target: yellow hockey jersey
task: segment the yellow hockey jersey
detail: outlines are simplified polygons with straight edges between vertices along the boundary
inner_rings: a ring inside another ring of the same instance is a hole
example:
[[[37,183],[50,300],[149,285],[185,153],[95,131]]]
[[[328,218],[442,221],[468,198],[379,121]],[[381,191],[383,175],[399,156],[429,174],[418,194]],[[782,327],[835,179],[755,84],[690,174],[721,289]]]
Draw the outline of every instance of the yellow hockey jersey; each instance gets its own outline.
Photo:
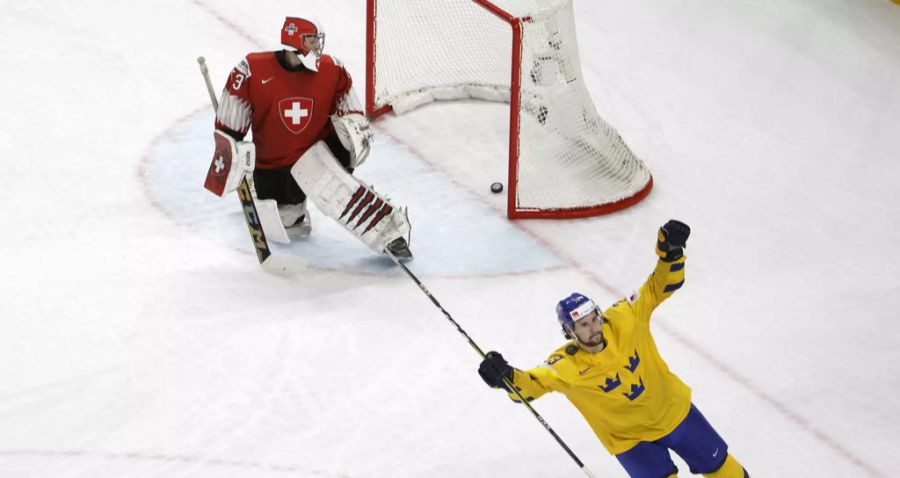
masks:
[[[685,256],[671,263],[659,261],[650,277],[630,298],[621,300],[603,312],[605,320],[602,329],[607,345],[600,353],[589,353],[571,342],[557,349],[542,366],[525,371],[514,370],[514,384],[529,402],[551,391],[563,393],[582,414],[605,447],[613,455],[625,452],[641,441],[653,441],[671,433],[687,415],[691,402],[691,389],[671,372],[659,353],[650,332],[650,318],[653,310],[683,284]],[[509,396],[518,402],[514,394]]]

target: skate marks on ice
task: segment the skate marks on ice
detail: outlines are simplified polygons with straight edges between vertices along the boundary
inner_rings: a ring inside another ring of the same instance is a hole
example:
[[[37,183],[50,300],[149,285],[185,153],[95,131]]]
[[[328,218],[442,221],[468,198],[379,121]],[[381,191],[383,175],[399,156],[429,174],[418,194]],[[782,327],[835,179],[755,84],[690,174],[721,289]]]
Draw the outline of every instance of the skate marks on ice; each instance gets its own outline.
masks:
[[[315,478],[351,478],[350,474],[309,470],[297,465],[283,465],[271,463],[233,460],[196,455],[155,453],[151,452],[105,452],[73,449],[56,451],[32,450],[16,450],[0,451],[0,469],[13,474],[10,476],[39,476],[31,474],[45,472],[52,467],[57,470],[102,470],[110,475],[131,476],[137,464],[147,474],[162,472],[169,476],[188,476],[225,478],[301,476]]]
[[[379,135],[371,156],[358,172],[359,177],[393,199],[398,206],[408,206],[412,228],[412,248],[416,259],[413,263],[416,272],[424,277],[463,277],[526,274],[565,267],[566,263],[532,236],[511,224],[502,213],[489,207],[439,172],[424,165],[402,145],[387,135]],[[157,206],[177,223],[229,248],[252,254],[238,202],[229,195],[220,199],[206,191],[202,185],[213,150],[211,138],[212,109],[200,109],[167,128],[148,148],[140,172],[148,195]],[[336,223],[320,213],[311,205],[312,234],[289,245],[270,244],[274,254],[305,259],[311,268],[341,271],[363,275],[400,275],[388,257],[375,255]]]

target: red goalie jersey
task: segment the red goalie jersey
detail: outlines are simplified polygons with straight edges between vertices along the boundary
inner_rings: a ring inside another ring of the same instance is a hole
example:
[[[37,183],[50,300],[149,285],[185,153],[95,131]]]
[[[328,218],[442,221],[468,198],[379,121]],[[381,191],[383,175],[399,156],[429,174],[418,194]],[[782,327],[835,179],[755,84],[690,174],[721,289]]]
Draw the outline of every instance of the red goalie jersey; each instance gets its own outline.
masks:
[[[254,147],[256,147],[256,169],[278,169],[292,166],[315,142],[324,139],[334,131],[329,115],[361,110],[352,92],[352,81],[350,75],[339,61],[327,55],[320,56],[317,72],[304,68],[289,70],[285,65],[282,51],[273,52],[251,53],[232,70],[221,99],[215,122],[216,128],[227,132],[240,141],[252,127]]]

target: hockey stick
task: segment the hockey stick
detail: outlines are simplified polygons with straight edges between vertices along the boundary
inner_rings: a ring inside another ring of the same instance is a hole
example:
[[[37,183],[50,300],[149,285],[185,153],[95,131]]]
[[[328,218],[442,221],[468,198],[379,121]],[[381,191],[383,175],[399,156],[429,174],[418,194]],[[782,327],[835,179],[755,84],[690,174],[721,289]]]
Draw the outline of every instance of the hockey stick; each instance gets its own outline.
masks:
[[[465,331],[452,317],[446,309],[444,309],[438,301],[410,269],[386,249],[385,252],[406,274],[411,279],[412,279],[431,301],[456,328],[459,333],[466,339],[471,347],[484,359],[486,355],[483,351]],[[514,393],[520,401],[553,437],[572,459],[583,472],[590,478],[595,478],[589,470],[543,418],[522,395],[509,379],[504,378],[504,383],[510,391]]]
[[[265,269],[272,272],[291,272],[305,269],[306,263],[302,260],[290,260],[286,258],[272,256],[252,195],[249,184],[245,174],[242,178],[237,190],[238,196],[240,200],[245,221],[260,264]],[[218,102],[216,98],[204,57],[200,56],[197,61],[201,70],[214,111],[218,112]]]

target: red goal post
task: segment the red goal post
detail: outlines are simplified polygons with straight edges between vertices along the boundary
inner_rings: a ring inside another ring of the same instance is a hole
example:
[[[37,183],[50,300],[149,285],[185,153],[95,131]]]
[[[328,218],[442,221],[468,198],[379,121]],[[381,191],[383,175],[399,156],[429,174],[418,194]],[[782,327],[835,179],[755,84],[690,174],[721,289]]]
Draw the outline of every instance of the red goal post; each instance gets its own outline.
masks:
[[[600,215],[631,207],[649,194],[653,183],[649,170],[631,151],[614,128],[597,114],[582,77],[571,0],[367,0],[367,51],[366,112],[373,119],[392,111],[399,115],[435,100],[475,99],[509,103],[509,132],[507,217],[511,218],[570,218]]]

